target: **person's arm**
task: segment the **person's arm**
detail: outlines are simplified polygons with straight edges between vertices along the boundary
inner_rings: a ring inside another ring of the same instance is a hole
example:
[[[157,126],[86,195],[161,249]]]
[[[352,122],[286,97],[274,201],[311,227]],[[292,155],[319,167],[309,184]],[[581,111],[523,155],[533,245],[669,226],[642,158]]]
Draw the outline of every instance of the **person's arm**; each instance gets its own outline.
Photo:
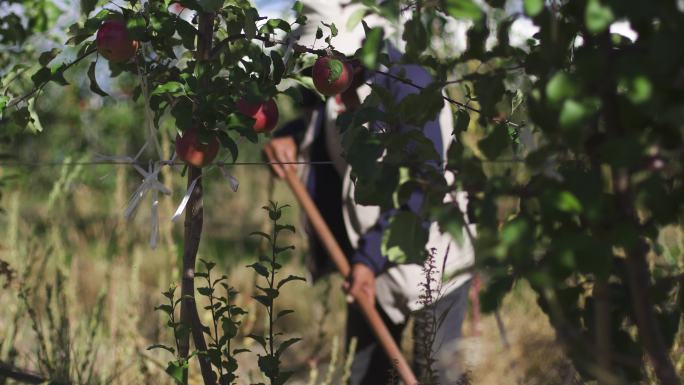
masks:
[[[292,163],[296,161],[299,146],[305,134],[307,128],[306,123],[303,119],[298,119],[287,123],[281,128],[274,132],[272,139],[264,145],[264,153],[270,162]],[[274,171],[279,177],[284,178],[286,170],[296,170],[295,164],[287,164],[283,165],[275,164],[271,164]]]
[[[311,91],[301,87],[302,101],[302,106],[305,118],[301,118],[290,121],[277,130],[273,132],[271,140],[264,145],[264,153],[270,162],[292,163],[296,161],[300,145],[304,139],[308,126],[308,121],[311,117],[311,112],[320,106],[321,102],[318,96]],[[295,164],[284,165],[272,164],[272,168],[277,175],[283,179],[285,170],[296,170]]]

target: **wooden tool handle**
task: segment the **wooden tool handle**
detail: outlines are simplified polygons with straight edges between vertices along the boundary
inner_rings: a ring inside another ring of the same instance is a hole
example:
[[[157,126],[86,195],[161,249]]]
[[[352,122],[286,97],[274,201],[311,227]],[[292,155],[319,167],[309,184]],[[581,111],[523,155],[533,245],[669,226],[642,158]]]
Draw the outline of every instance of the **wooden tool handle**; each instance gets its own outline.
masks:
[[[351,269],[346,257],[304,186],[298,178],[294,171],[286,170],[286,178],[287,182],[306,214],[312,226],[340,272],[344,277],[348,276]],[[390,359],[396,363],[396,369],[405,385],[417,385],[416,378],[377,310],[365,296],[355,296],[354,299],[358,305],[376,337]]]

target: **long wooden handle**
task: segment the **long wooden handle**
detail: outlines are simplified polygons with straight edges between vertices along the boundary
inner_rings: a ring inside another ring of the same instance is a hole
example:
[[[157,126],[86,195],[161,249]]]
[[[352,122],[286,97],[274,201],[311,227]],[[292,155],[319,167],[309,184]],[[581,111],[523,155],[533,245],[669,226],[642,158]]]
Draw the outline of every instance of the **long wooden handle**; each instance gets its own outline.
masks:
[[[346,257],[316,206],[294,171],[288,170],[286,174],[286,181],[304,210],[312,226],[340,272],[344,277],[348,276],[351,269]],[[396,363],[396,369],[405,385],[417,385],[416,378],[375,307],[363,296],[355,296],[354,299],[360,308],[376,337],[390,359]]]

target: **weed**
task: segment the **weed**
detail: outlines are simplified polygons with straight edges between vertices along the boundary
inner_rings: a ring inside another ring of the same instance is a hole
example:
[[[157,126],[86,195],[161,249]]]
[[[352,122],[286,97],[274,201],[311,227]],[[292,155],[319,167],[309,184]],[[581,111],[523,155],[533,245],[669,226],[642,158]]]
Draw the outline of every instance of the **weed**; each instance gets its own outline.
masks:
[[[264,354],[258,354],[258,365],[260,370],[269,380],[271,385],[283,385],[293,373],[288,371],[280,371],[280,357],[289,347],[298,342],[301,338],[290,338],[280,342],[275,339],[283,333],[275,332],[275,324],[283,317],[294,312],[285,308],[276,313],[275,301],[280,295],[281,288],[289,282],[298,280],[305,281],[302,277],[291,275],[283,279],[277,278],[278,272],[283,266],[278,262],[278,255],[295,248],[291,245],[282,246],[278,244],[278,237],[283,231],[295,232],[294,225],[282,225],[278,223],[282,215],[282,210],[288,205],[280,206],[275,202],[271,201],[268,206],[263,207],[267,212],[272,225],[271,235],[263,232],[255,232],[251,234],[265,238],[271,247],[270,256],[259,256],[259,260],[249,266],[266,282],[266,286],[256,286],[259,291],[253,298],[261,304],[267,311],[267,329],[265,335],[253,334],[248,335],[253,339],[264,349]]]

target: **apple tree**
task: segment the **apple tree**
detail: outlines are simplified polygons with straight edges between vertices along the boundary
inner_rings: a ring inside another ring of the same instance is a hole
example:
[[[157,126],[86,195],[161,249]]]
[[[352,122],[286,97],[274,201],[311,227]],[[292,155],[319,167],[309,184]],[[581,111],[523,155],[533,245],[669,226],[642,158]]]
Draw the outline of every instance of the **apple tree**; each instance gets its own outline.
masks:
[[[385,29],[367,28],[367,37],[358,57],[366,66],[413,86],[417,92],[398,103],[376,87],[356,113],[343,115],[338,122],[344,131],[347,155],[357,182],[356,198],[363,203],[397,207],[417,189],[429,196],[422,213],[395,216],[384,239],[384,247],[402,250],[393,256],[402,262],[418,255],[428,235],[419,224],[428,218],[438,221],[442,229],[459,238],[466,216],[479,227],[475,241],[477,269],[486,273],[490,281],[482,299],[486,310],[494,310],[517,281],[526,280],[538,294],[539,302],[581,374],[602,384],[634,383],[653,373],[661,384],[681,384],[672,362],[674,338],[682,326],[684,287],[681,253],[664,260],[658,234],[668,227],[680,228],[684,222],[682,177],[684,48],[677,40],[684,33],[684,4],[676,1],[643,2],[608,0],[555,1],[527,0],[520,2],[490,0],[396,1],[357,1],[367,7],[366,12],[403,26],[402,40],[405,47],[401,62],[421,64],[430,70],[435,82],[421,86],[399,73],[382,71],[389,64],[382,47],[398,39],[384,37]],[[455,119],[454,136],[445,167],[456,176],[451,184],[429,167],[407,175],[401,171],[438,158],[423,136],[415,132],[399,134],[391,130],[401,121],[420,127],[445,104],[452,104]],[[456,20],[468,26],[464,52],[444,56],[430,47],[443,46],[448,24]],[[523,46],[512,46],[510,32],[517,19],[528,19],[538,30]],[[467,214],[444,202],[443,198],[462,189],[470,193]],[[637,36],[630,38],[611,31],[611,25],[619,21],[629,24]],[[386,130],[367,132],[361,124],[378,120]],[[382,163],[363,161],[385,151]],[[418,143],[407,150],[408,140]],[[465,139],[478,138],[469,146]]]
[[[66,85],[65,72],[82,62],[90,62],[87,72],[91,91],[102,96],[108,96],[98,84],[95,74],[97,66],[108,66],[112,77],[128,74],[140,80],[132,95],[134,100],[142,99],[149,112],[146,123],[151,123],[148,138],[152,160],[159,167],[170,164],[168,159],[161,159],[156,128],[164,113],[174,117],[179,132],[176,142],[176,157],[186,163],[188,187],[185,204],[184,241],[180,314],[179,356],[187,362],[190,351],[190,337],[196,347],[203,379],[208,384],[217,383],[210,357],[206,354],[207,346],[195,302],[195,262],[203,225],[202,189],[204,182],[203,167],[213,163],[220,148],[227,150],[235,161],[239,155],[236,138],[240,136],[256,142],[259,134],[271,131],[277,123],[278,109],[273,99],[279,91],[276,87],[285,77],[298,78],[294,71],[300,67],[299,59],[304,50],[293,50],[294,42],[276,42],[276,36],[285,35],[305,21],[299,2],[294,5],[295,18],[292,22],[262,17],[248,0],[152,0],[148,1],[129,0],[99,8],[97,1],[82,1],[84,19],[68,27],[68,40],[63,47],[40,54],[38,69],[18,65],[3,72],[3,85],[11,83],[15,76],[26,75],[32,84],[5,88],[5,93],[0,99],[1,118],[17,130],[23,130],[36,122],[31,106],[40,101],[41,90],[50,83]],[[18,3],[2,20],[2,43],[13,46],[27,58],[36,57],[21,46],[29,36],[49,28],[51,1],[32,0]],[[72,60],[64,60],[62,53],[67,51],[77,53]],[[187,383],[187,364],[182,367],[181,381]],[[285,92],[296,99],[300,95],[292,89]],[[11,53],[3,51],[2,55],[9,58]]]
[[[421,213],[404,213],[393,218],[382,242],[397,262],[421,261],[425,256],[424,220],[434,220],[459,239],[466,218],[479,226],[475,241],[478,269],[488,274],[488,286],[482,297],[485,310],[495,309],[518,280],[529,282],[580,373],[603,384],[633,383],[649,375],[648,366],[661,384],[680,384],[670,352],[684,312],[684,285],[681,254],[663,262],[659,236],[663,228],[682,226],[682,133],[684,46],[676,39],[684,33],[684,11],[681,1],[567,0],[484,1],[464,0],[357,0],[364,8],[355,18],[373,14],[401,27],[402,64],[420,64],[431,72],[433,83],[417,84],[393,68],[385,49],[398,39],[385,29],[364,24],[367,39],[353,57],[374,73],[412,86],[417,92],[399,101],[377,86],[356,110],[344,113],[337,119],[356,186],[356,201],[388,208],[401,206],[415,190],[427,196]],[[198,350],[206,350],[194,299],[194,265],[202,227],[203,166],[211,163],[219,146],[238,158],[237,135],[256,141],[259,133],[272,129],[277,110],[272,101],[283,78],[298,79],[299,57],[307,52],[320,56],[327,55],[281,38],[306,20],[299,14],[293,22],[263,18],[246,0],[214,0],[148,1],[126,0],[125,6],[90,11],[85,20],[70,27],[68,47],[78,51],[77,60],[55,62],[58,50],[40,55],[41,68],[31,74],[32,91],[0,96],[1,117],[22,128],[32,124],[31,105],[47,83],[65,84],[63,73],[79,61],[88,61],[92,92],[104,94],[95,80],[95,66],[107,62],[113,77],[128,72],[142,79],[133,96],[148,103],[153,125],[164,113],[173,116],[179,131],[177,156],[187,163],[188,198],[185,221],[181,320],[187,328],[180,355],[188,357],[190,334]],[[392,128],[403,122],[420,128],[447,103],[453,107],[455,125],[445,168],[456,176],[452,182],[445,179],[437,153],[421,131],[397,132]],[[529,19],[539,31],[521,47],[511,44],[511,28],[518,19]],[[467,24],[464,52],[448,49],[457,43],[446,29],[455,22]],[[463,189],[470,193],[466,214],[443,199]],[[610,32],[615,21],[628,22],[637,35],[632,39]],[[326,65],[335,83],[347,67],[342,60]],[[205,382],[212,383],[211,364],[204,355],[199,357]],[[102,42],[98,48],[97,30],[106,25],[116,25]],[[2,28],[2,36],[22,40],[21,29]],[[172,2],[186,10],[169,12]],[[38,27],[45,17],[33,14]],[[367,130],[368,123],[385,129]],[[294,89],[285,92],[297,99]]]

